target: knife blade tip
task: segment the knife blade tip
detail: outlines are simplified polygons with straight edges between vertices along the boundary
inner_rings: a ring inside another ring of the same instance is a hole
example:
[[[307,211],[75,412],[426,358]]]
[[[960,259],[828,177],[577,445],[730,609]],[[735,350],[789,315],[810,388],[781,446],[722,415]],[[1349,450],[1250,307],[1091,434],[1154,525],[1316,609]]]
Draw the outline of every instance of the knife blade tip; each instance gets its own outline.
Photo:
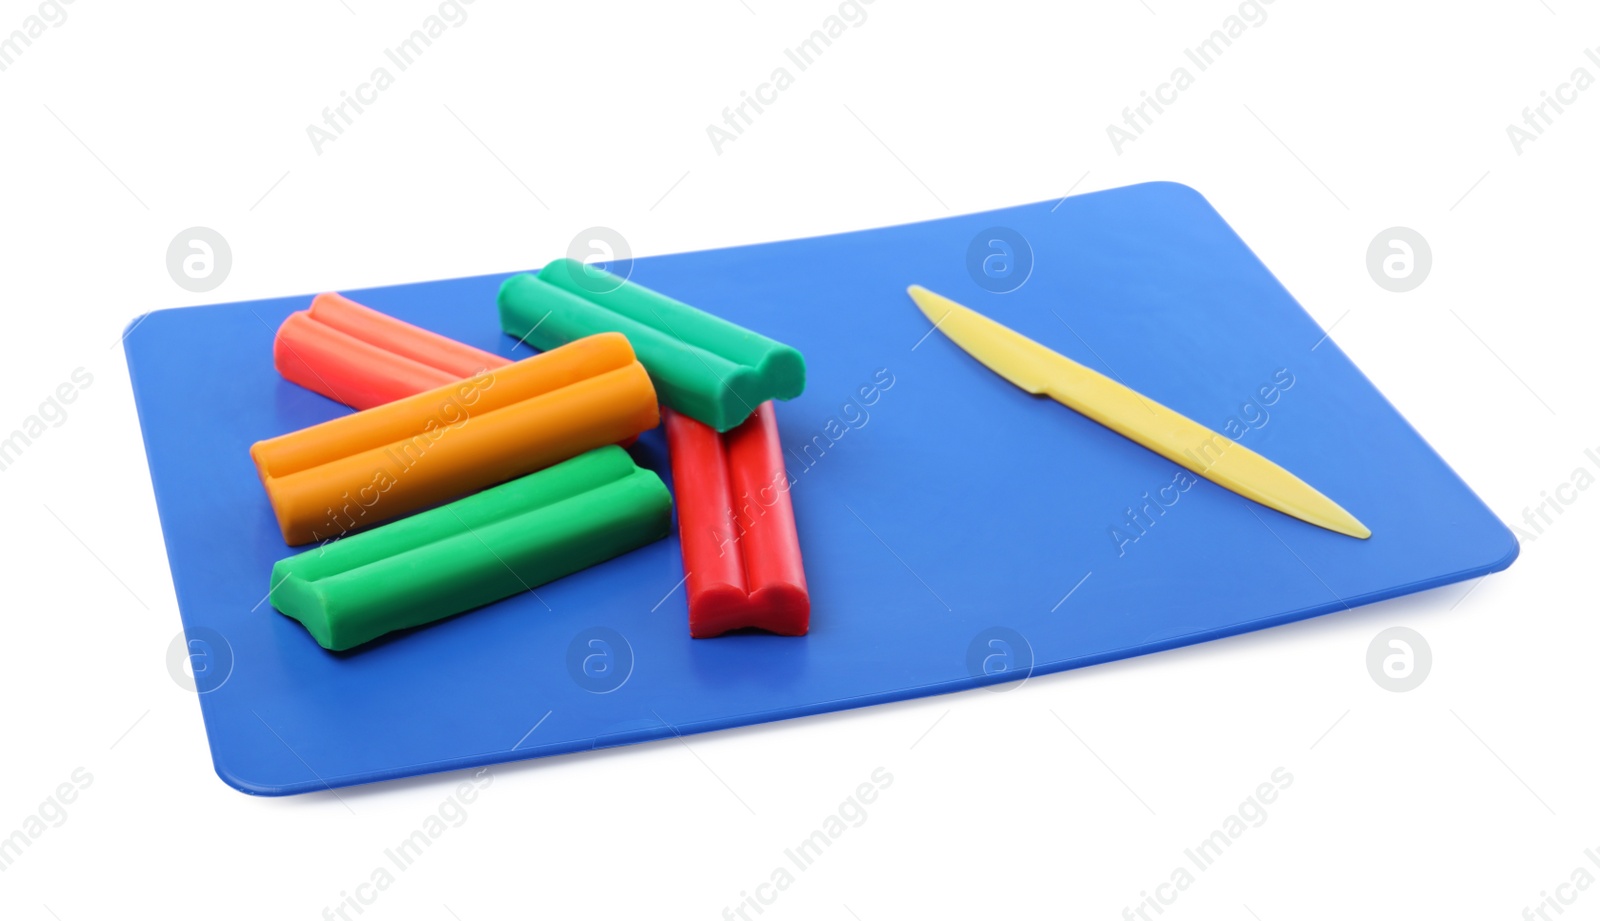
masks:
[[[911,284],[906,289],[908,294],[921,312],[931,320],[938,322],[949,309],[949,302],[936,293],[919,284]]]

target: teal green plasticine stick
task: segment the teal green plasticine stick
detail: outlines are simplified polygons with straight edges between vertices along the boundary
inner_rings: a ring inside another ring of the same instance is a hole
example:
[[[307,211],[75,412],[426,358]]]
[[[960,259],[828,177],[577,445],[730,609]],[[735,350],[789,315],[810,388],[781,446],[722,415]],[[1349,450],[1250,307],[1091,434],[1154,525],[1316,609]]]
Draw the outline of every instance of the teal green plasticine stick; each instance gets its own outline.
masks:
[[[805,388],[805,362],[795,349],[656,292],[571,259],[557,259],[536,274],[523,274],[508,279],[499,290],[498,305],[503,331],[543,351],[598,332],[617,331],[625,334],[654,382],[662,403],[723,433],[743,422],[763,401],[795,399]]]
[[[627,552],[666,536],[670,528],[671,496],[655,473],[637,467],[623,448],[606,446],[452,503],[281,560],[273,567],[270,600],[276,609],[302,623],[322,647],[343,651],[392,631],[429,623],[530,589]]]

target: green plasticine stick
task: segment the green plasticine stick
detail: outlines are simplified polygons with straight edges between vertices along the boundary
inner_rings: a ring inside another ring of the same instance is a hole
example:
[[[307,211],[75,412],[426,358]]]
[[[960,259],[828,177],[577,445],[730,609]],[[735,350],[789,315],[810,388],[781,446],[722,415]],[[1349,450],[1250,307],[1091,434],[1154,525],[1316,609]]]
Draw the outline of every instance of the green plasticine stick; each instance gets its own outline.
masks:
[[[281,560],[272,568],[272,606],[303,624],[322,647],[343,651],[396,630],[425,624],[502,599],[604,561],[666,536],[670,528],[671,496],[655,473],[637,467],[623,448],[606,446],[443,506]]]
[[[619,331],[626,335],[654,383],[662,403],[723,433],[735,427],[768,399],[792,400],[805,390],[805,362],[795,349],[656,292],[571,259],[556,259],[537,274],[514,275],[503,284],[497,297],[502,330],[543,351],[601,331]]]

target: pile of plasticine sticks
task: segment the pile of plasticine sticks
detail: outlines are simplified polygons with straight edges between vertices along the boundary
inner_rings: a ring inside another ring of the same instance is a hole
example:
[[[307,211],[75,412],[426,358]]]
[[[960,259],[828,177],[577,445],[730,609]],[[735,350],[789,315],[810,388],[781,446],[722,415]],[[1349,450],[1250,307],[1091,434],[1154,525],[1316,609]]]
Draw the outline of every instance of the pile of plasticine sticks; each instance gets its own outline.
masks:
[[[538,272],[510,277],[497,294],[501,329],[540,353],[514,362],[391,317],[336,294],[323,294],[285,320],[274,337],[274,362],[283,378],[354,408],[354,413],[254,444],[249,450],[287,545],[317,545],[274,564],[269,601],[277,610],[300,622],[323,648],[340,651],[479,607],[598,564],[668,536],[675,493],[692,637],[705,638],[747,627],[797,637],[809,629],[810,603],[772,401],[800,396],[805,384],[805,360],[795,349],[592,266],[561,258]],[[624,450],[636,437],[665,421],[673,490]],[[747,497],[760,495],[760,515],[746,515]]]

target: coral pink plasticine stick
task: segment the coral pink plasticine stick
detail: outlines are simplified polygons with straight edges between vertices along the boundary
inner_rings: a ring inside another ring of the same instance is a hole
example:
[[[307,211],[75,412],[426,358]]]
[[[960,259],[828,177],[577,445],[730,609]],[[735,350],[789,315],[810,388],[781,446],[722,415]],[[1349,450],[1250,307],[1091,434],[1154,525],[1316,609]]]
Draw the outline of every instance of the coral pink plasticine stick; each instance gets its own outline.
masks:
[[[810,604],[772,401],[762,403],[748,420],[723,434],[689,417],[664,408],[686,577],[691,636],[698,638],[713,637],[738,628],[753,627],[784,635],[803,635],[808,631]]]
[[[335,293],[318,294],[309,309],[291,314],[278,329],[274,342],[275,366],[286,379],[357,409],[366,409],[449,384],[510,363],[509,359],[463,344],[366,307]]]

